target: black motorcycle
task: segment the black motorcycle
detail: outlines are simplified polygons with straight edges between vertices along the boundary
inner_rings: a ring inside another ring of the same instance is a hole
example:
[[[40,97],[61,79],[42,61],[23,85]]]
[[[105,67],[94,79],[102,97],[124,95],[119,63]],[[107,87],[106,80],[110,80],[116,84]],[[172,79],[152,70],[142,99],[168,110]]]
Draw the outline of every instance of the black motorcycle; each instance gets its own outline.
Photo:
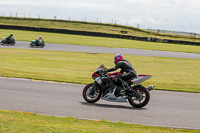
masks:
[[[16,41],[15,38],[8,39],[7,40],[4,36],[2,42],[1,40],[1,45],[8,44],[15,45]]]
[[[120,93],[121,87],[115,83],[114,79],[116,75],[122,74],[120,72],[108,73],[107,73],[103,70],[106,69],[104,65],[101,65],[92,75],[93,80],[94,78],[94,83],[91,83],[85,86],[85,87],[83,90],[83,99],[89,103],[93,103],[97,102],[100,98],[107,101],[114,102],[127,102],[127,101],[134,107],[139,108],[143,107],[148,104],[148,103],[150,99],[150,95],[149,91],[150,91],[154,89],[154,86],[152,85],[145,87],[140,84],[141,83],[147,80],[153,76],[149,75],[138,75],[138,77],[131,79],[130,79],[126,82],[130,85],[131,89],[128,93]],[[113,92],[112,90],[110,93],[109,89],[113,84],[114,86]]]

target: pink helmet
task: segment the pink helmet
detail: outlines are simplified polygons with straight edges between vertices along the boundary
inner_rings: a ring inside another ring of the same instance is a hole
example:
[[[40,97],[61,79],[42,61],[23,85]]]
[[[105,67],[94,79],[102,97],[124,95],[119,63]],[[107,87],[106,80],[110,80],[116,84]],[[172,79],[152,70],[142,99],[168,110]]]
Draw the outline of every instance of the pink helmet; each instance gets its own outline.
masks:
[[[121,54],[117,54],[116,56],[115,54],[114,61],[115,64],[119,61],[124,59],[124,56]]]

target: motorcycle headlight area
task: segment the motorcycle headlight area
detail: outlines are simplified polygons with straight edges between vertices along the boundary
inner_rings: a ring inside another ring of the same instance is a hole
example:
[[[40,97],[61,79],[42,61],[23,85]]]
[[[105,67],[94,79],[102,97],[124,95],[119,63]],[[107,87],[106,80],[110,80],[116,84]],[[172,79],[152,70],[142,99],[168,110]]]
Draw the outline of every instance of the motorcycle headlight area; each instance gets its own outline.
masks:
[[[100,85],[102,84],[102,80],[101,77],[97,77],[96,79],[95,77],[95,81]]]

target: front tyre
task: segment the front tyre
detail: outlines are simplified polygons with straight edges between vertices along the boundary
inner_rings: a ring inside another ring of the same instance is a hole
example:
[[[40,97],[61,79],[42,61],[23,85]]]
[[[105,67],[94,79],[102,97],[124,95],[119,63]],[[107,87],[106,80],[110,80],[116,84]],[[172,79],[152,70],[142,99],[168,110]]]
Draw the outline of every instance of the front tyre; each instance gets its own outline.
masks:
[[[147,105],[150,99],[150,95],[149,91],[147,91],[145,87],[141,86],[138,86],[133,89],[138,93],[139,97],[135,97],[129,96],[128,99],[129,103],[134,107],[137,108],[141,108]]]
[[[44,44],[42,44],[41,47],[42,48],[46,45]]]
[[[15,45],[16,42],[14,40],[11,44],[11,45]]]
[[[89,83],[91,84],[86,85],[84,89],[83,90],[83,94],[82,92],[83,97],[85,100],[86,101],[89,103],[93,103],[97,102],[100,98],[102,93],[102,90],[100,88],[96,86],[94,90],[92,90],[93,86],[93,83]]]
[[[1,45],[4,45],[4,40],[2,40],[1,43]]]

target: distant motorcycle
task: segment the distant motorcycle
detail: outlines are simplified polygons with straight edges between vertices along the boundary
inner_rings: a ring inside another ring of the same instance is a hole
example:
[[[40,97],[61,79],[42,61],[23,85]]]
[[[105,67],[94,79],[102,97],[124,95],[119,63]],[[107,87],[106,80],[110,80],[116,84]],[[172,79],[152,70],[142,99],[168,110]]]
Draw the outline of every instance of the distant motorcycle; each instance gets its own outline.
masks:
[[[38,43],[37,44],[36,40],[32,40],[30,44],[30,47],[39,47],[43,48],[45,45],[45,44],[44,40],[43,40]]]
[[[3,38],[2,42],[1,40],[1,45],[8,44],[15,45],[16,41],[15,38],[12,38],[8,40],[4,37]]]
[[[109,73],[105,73],[107,72],[103,70],[106,69],[104,65],[102,65],[93,73],[92,78],[95,80],[94,83],[87,84],[83,90],[83,98],[89,103],[93,103],[97,102],[100,98],[107,101],[114,102],[127,102],[127,101],[134,107],[139,108],[143,107],[148,104],[148,103],[150,99],[150,95],[149,91],[153,90],[155,86],[151,85],[147,87],[142,86],[140,83],[143,82],[152,77],[151,75],[138,75],[138,77],[134,78],[131,79],[127,81],[131,89],[126,93],[120,93],[121,91],[121,87],[118,85],[117,84],[114,79],[115,76],[121,74],[120,72]],[[112,92],[110,92],[109,88],[114,85],[115,86]]]

